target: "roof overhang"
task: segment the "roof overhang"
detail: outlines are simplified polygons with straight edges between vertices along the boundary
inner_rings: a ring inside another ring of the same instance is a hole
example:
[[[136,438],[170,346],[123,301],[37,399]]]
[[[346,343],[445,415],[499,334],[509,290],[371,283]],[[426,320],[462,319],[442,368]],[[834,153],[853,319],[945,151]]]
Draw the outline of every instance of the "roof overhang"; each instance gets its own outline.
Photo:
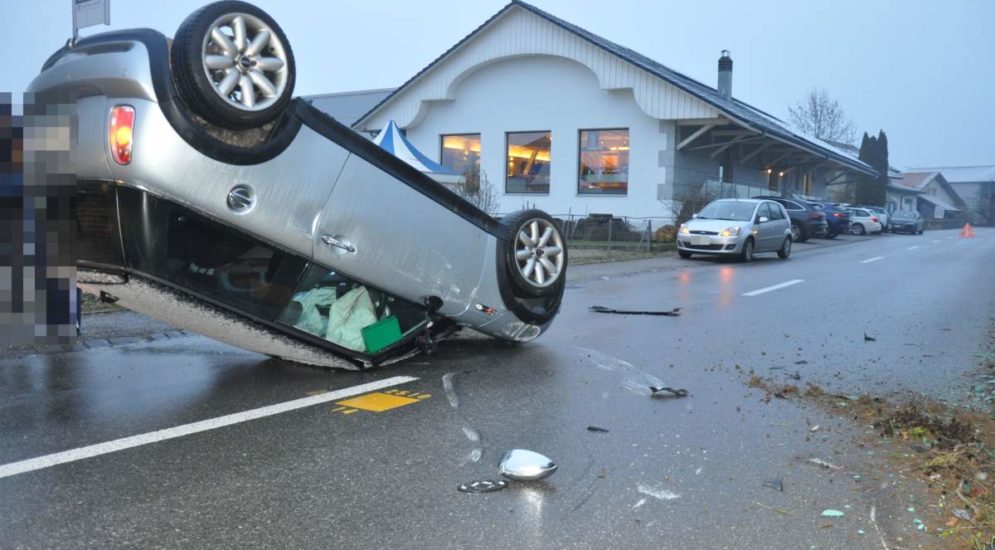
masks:
[[[877,171],[869,165],[834,148],[830,145],[798,133],[771,115],[736,99],[724,97],[713,88],[670,69],[638,53],[618,45],[575,25],[563,20],[520,0],[513,0],[498,12],[412,77],[360,118],[353,126],[358,127],[375,117],[414,84],[426,78],[438,66],[451,58],[456,58],[457,54],[486,29],[494,25],[512,11],[521,10],[554,25],[600,50],[674,87],[696,99],[739,127],[754,133],[758,137],[776,142],[806,153],[812,157],[833,163],[856,172],[877,177]]]

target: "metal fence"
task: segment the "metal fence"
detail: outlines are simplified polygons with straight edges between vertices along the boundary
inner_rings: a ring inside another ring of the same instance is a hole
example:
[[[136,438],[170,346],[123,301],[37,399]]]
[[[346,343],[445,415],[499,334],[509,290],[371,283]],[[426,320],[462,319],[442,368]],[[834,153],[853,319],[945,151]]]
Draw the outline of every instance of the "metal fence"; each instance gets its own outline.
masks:
[[[635,217],[615,216],[611,214],[591,214],[582,216],[569,214],[551,214],[559,223],[561,232],[567,242],[571,264],[593,263],[597,262],[644,258],[674,250],[674,238],[675,230],[670,217]]]

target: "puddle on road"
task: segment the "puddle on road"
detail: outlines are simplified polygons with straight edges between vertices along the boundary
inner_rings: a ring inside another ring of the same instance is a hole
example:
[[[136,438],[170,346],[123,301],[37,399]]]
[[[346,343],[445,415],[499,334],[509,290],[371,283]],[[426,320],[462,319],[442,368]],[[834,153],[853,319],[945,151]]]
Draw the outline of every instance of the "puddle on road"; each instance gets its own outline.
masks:
[[[619,372],[624,374],[618,385],[623,389],[640,396],[649,397],[655,393],[653,388],[660,388],[668,386],[660,379],[647,373],[643,372],[641,368],[625,360],[611,356],[599,351],[580,346],[575,346],[597,369],[609,372]],[[602,397],[608,398],[608,394],[603,392]]]
[[[663,488],[651,486],[640,482],[637,486],[637,492],[650,496],[658,500],[673,500],[681,498],[681,495]]]
[[[445,373],[442,378],[443,387],[447,398],[452,408],[458,409],[460,405],[460,401],[458,396],[456,393],[454,383],[455,373]]]
[[[451,372],[442,375],[442,383],[445,394],[450,405],[453,409],[457,411],[457,417],[462,423],[461,431],[464,435],[473,445],[464,462],[468,461],[472,463],[480,462],[483,456],[484,449],[481,436],[479,431],[461,418],[459,411],[461,403],[456,387],[456,373]]]

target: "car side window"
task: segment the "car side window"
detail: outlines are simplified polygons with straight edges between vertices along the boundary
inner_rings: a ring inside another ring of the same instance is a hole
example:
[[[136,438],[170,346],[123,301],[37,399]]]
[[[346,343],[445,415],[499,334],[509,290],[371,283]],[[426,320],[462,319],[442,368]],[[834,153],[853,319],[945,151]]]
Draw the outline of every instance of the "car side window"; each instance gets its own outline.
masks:
[[[770,221],[783,219],[781,211],[780,205],[773,203],[767,203],[766,205],[768,208]]]
[[[759,219],[763,217],[770,219],[770,213],[768,207],[768,203],[765,202],[760,204],[757,210],[756,217],[756,221],[759,222]]]
[[[791,201],[786,201],[782,204],[786,207],[787,210],[796,210],[800,211],[805,209],[799,204]]]

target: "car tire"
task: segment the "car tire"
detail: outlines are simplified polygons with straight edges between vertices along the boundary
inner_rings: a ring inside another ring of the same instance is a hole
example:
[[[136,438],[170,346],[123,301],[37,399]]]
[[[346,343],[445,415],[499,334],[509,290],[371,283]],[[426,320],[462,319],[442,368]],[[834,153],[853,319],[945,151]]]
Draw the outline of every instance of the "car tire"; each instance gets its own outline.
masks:
[[[786,237],[781,248],[777,252],[778,257],[783,260],[787,259],[790,257],[792,245],[792,237]]]
[[[754,255],[755,247],[754,242],[752,238],[748,238],[744,243],[743,248],[740,255],[740,260],[745,263],[752,262]]]
[[[800,224],[796,223],[792,223],[791,226],[792,235],[792,239],[796,242],[804,242],[808,240],[808,237],[805,228]]]
[[[851,228],[851,233],[855,235],[864,235],[866,232],[864,225],[860,223],[855,223]]]
[[[177,91],[188,108],[211,124],[234,130],[260,127],[274,120],[284,112],[292,98],[295,81],[295,64],[292,50],[285,34],[272,18],[259,8],[241,1],[227,0],[207,5],[188,16],[178,28],[171,47],[170,64]]]
[[[692,254],[693,253],[684,250],[678,249],[678,253],[679,257],[683,259],[687,259],[691,258]]]
[[[924,229],[919,229],[918,232],[919,235],[922,235],[924,233]]]
[[[837,233],[833,232],[829,232],[826,236],[827,239],[834,239],[837,237]]]
[[[566,275],[567,261],[567,251],[565,241],[555,219],[540,210],[531,209],[517,212],[504,219],[503,223],[509,228],[510,242],[505,251],[510,276],[517,292],[529,297],[540,297],[547,296],[557,291]]]

